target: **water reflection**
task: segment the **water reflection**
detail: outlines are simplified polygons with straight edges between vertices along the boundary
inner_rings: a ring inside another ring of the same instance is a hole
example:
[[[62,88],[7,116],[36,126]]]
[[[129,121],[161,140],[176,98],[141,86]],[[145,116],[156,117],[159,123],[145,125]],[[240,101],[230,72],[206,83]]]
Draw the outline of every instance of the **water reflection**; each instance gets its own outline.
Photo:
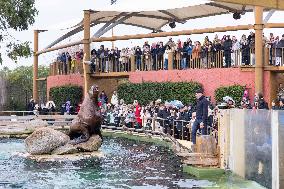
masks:
[[[190,188],[209,187],[215,184],[208,181],[198,181],[183,173],[179,159],[170,151],[166,148],[145,143],[126,140],[124,139],[114,139],[106,138],[101,149],[106,157],[73,162],[68,161],[64,162],[38,163],[13,156],[13,152],[24,152],[24,145],[22,140],[0,140],[0,188],[42,188],[46,189],[53,188],[132,188],[136,189],[151,188],[157,188],[161,189],[166,188]]]

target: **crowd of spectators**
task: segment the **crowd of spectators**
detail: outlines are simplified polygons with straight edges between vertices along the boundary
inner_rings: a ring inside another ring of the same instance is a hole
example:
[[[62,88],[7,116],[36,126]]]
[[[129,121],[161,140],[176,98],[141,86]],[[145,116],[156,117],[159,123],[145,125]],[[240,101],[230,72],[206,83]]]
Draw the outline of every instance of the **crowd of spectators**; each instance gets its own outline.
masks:
[[[103,90],[99,96],[99,104],[104,120],[103,124],[109,126],[124,127],[148,130],[153,130],[166,133],[171,135],[178,139],[188,140],[192,140],[192,133],[194,129],[194,123],[197,122],[206,123],[206,133],[201,129],[194,131],[201,134],[205,133],[216,134],[218,129],[218,120],[217,116],[220,109],[240,108],[241,109],[269,109],[268,104],[261,93],[256,93],[253,99],[249,99],[248,89],[246,89],[243,94],[242,100],[240,104],[236,104],[234,99],[228,96],[223,98],[223,103],[215,104],[211,102],[210,97],[200,96],[194,104],[184,104],[179,101],[164,102],[160,99],[150,102],[146,105],[140,105],[136,99],[132,104],[126,104],[123,99],[119,99],[116,91],[115,90],[110,100]],[[28,105],[28,110],[31,111],[35,114],[51,114],[56,112],[56,104],[51,100],[47,102],[45,106],[36,104],[32,98]],[[276,110],[284,110],[284,87],[280,83],[278,90],[278,99],[271,104],[271,109]],[[75,104],[74,107],[69,100],[68,100],[61,105],[61,114],[69,115],[78,113],[80,109],[80,105]],[[209,103],[205,106],[209,109],[205,111],[200,108],[198,104],[199,101]],[[200,115],[200,111],[206,112],[206,119],[197,117]]]
[[[173,61],[175,69],[200,68],[223,67],[229,67],[243,65],[254,65],[255,41],[255,35],[252,31],[247,37],[244,33],[239,41],[236,36],[225,35],[221,38],[216,34],[213,40],[206,36],[202,42],[198,41],[193,42],[190,38],[183,42],[180,40],[175,41],[171,38],[165,43],[161,41],[150,44],[146,41],[141,47],[139,46],[130,47],[120,49],[116,48],[112,49],[107,48],[102,44],[99,49],[93,49],[91,52],[91,71],[110,72],[130,71],[131,67],[131,56],[135,55],[135,70],[155,70],[168,69],[169,53],[173,51]],[[270,33],[269,37],[263,36],[263,45],[269,49],[269,61],[271,65],[279,66],[283,65],[284,47],[284,34],[281,38]],[[57,62],[60,62],[59,70],[60,74],[66,74],[67,72],[74,73],[82,71],[79,68],[83,58],[83,49],[73,52],[63,52],[58,55]]]

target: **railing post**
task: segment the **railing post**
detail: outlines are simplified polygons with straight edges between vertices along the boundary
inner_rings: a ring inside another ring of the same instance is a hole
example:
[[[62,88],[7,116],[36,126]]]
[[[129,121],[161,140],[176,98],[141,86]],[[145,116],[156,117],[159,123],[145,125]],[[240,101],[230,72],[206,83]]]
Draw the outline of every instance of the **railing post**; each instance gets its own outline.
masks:
[[[255,23],[254,27],[255,31],[255,92],[263,92],[263,55],[262,57],[263,49],[263,44],[262,46],[263,40],[263,7],[257,6],[255,6],[255,11],[254,9],[255,15]]]
[[[181,130],[182,134],[182,140],[184,140],[184,122],[182,122],[182,132]]]
[[[168,70],[173,70],[173,65],[174,59],[173,61],[174,56],[174,52],[169,52],[168,57]]]
[[[56,75],[56,62],[54,62],[53,65],[53,76]]]
[[[153,126],[153,131],[157,130],[156,129],[156,116],[154,116],[152,120]]]
[[[84,57],[82,64],[83,64],[84,80],[84,95],[86,95],[87,94],[90,87],[90,66],[84,62],[85,61],[90,61],[90,25],[90,15],[91,11],[89,10],[84,10],[84,23],[83,21],[84,27],[84,43],[83,41],[84,45]]]
[[[131,62],[131,72],[134,72],[136,70],[135,65],[135,55],[131,54],[130,60]]]
[[[266,47],[265,46],[263,52],[264,50],[264,57],[263,55],[264,61],[264,66],[269,66],[269,49]]]
[[[52,75],[52,64],[53,63],[49,64],[49,75]]]

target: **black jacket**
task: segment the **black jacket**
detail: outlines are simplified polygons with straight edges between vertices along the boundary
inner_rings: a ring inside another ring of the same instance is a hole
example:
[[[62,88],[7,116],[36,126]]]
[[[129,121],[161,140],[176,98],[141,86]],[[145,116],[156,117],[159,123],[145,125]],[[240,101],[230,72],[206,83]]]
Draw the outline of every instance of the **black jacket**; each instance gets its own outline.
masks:
[[[205,97],[206,96],[202,96],[197,100],[196,111],[196,119],[200,119],[205,124],[207,123],[208,115],[208,106],[209,102],[208,101]]]
[[[226,40],[223,45],[224,47],[223,46],[224,50],[225,51],[231,51],[232,47],[232,40],[230,39],[228,40]]]
[[[282,39],[281,39],[276,46],[276,57],[282,57],[282,54],[283,52],[282,53],[283,49],[281,48],[284,48],[284,40]]]

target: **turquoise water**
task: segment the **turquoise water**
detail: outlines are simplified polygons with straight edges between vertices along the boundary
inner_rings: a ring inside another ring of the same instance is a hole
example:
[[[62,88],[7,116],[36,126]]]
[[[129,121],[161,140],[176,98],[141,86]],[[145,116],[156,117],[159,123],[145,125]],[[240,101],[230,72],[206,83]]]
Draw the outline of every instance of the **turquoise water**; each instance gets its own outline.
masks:
[[[191,188],[216,187],[216,183],[205,180],[197,180],[183,172],[180,161],[171,151],[164,147],[157,146],[152,144],[145,143],[123,139],[105,138],[101,150],[105,156],[101,158],[95,158],[87,160],[74,162],[68,161],[64,162],[38,163],[19,157],[12,155],[18,152],[25,152],[23,140],[0,140],[0,188],[6,188],[49,189],[85,188],[112,189],[116,188],[135,189],[156,189]]]

